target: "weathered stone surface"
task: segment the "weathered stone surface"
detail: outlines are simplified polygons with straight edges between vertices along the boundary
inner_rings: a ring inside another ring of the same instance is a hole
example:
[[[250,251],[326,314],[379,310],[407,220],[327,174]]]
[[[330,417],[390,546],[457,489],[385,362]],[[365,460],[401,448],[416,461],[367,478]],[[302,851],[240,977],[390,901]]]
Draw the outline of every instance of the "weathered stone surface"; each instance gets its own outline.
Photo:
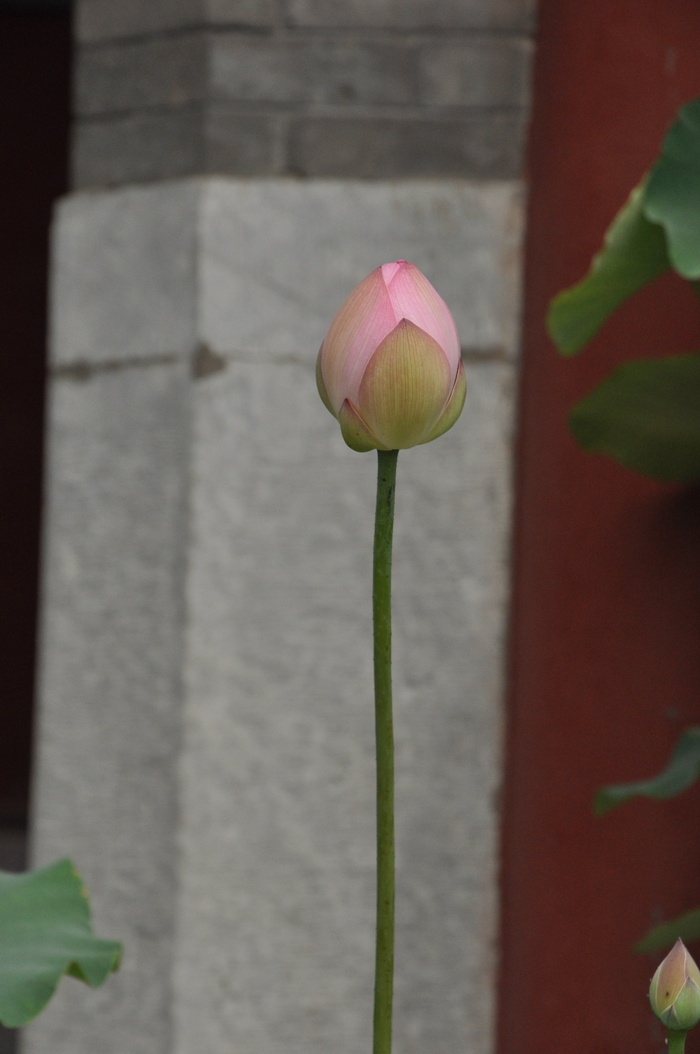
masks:
[[[522,187],[512,182],[476,184],[465,181],[435,181],[363,184],[351,181],[245,181],[211,180],[202,202],[201,229],[203,233],[201,268],[200,337],[221,355],[261,355],[283,361],[291,356],[312,366],[329,319],[359,278],[385,260],[402,257],[413,260],[431,278],[453,309],[464,348],[513,357],[517,346],[522,212]]]
[[[53,265],[51,356],[55,366],[133,361],[188,355],[196,345],[196,289],[197,213],[200,191],[196,183],[185,182],[150,188],[130,188],[117,193],[88,194],[66,198],[56,210]]]
[[[222,1054],[354,1054],[370,1032],[374,885],[370,579],[375,458],[349,452],[315,392],[312,363],[336,307],[363,274],[385,258],[411,256],[451,303],[461,331],[470,386],[464,416],[446,437],[400,456],[394,588],[398,831],[397,1054],[491,1054],[493,1035],[496,917],[497,825],[515,363],[512,359],[519,300],[516,276],[522,215],[520,186],[438,181],[392,184],[201,179],[182,184],[76,196],[63,205],[56,231],[52,402],[35,853],[38,861],[73,853],[90,884],[98,930],[127,944],[122,972],[97,993],[69,984],[25,1039],[25,1054]]]
[[[155,34],[186,28],[200,27],[206,24],[226,24],[247,27],[271,27],[278,19],[279,10],[276,0],[151,0],[147,3],[135,0],[77,0],[76,34],[81,42],[90,43]]]
[[[234,25],[248,27],[270,27],[280,22],[280,6],[278,0],[204,0],[204,4],[207,21],[212,24]]]
[[[275,112],[256,105],[222,101],[207,104],[203,111],[199,104],[78,122],[74,143],[73,180],[77,188],[93,188],[208,173],[263,176],[288,174],[309,177],[385,179],[415,177],[510,179],[521,176],[526,112],[519,109],[493,113],[476,110],[461,115],[426,118],[401,112],[385,118],[370,114],[350,116],[326,112],[317,116],[297,116],[293,111]]]
[[[207,110],[205,118],[205,160],[202,170],[207,173],[215,174],[230,173],[260,177],[283,174],[286,169],[285,141],[286,137],[286,116],[261,107],[249,106],[242,108],[220,103],[211,103]]]
[[[59,366],[188,355],[200,341],[222,355],[261,354],[280,360],[292,355],[312,365],[330,315],[359,278],[383,260],[398,257],[413,259],[438,285],[455,312],[464,348],[513,357],[518,339],[519,257],[522,203],[520,185],[507,182],[477,185],[464,181],[359,184],[355,182],[206,179],[68,198],[58,210],[56,238],[62,250],[54,281],[53,360]]]
[[[362,178],[379,179],[412,176],[497,179],[520,176],[523,163],[524,112],[500,113],[496,112],[427,119],[402,115],[390,118],[329,116],[300,118],[292,120],[289,156],[291,170],[303,176],[340,178],[351,172]]]
[[[522,29],[531,27],[534,19],[535,0],[416,0],[288,0],[292,22],[296,25],[350,27],[367,26],[404,29],[500,28]]]
[[[73,158],[74,185],[82,189],[202,174],[326,176],[341,178],[512,178],[520,176],[529,94],[531,55],[526,0],[390,3],[298,0],[287,10],[279,0],[186,0],[165,11],[156,4],[132,9],[131,0],[82,0],[77,24],[93,19],[77,56]]]
[[[74,107],[77,114],[82,116],[128,112],[153,107],[172,107],[203,100],[206,96],[209,41],[201,31],[194,31],[185,35],[147,37],[138,41],[82,49],[76,72]]]
[[[206,34],[199,29],[178,36],[152,36],[105,46],[84,48],[76,72],[75,109],[79,116],[126,113],[157,107],[174,107],[207,99],[267,103],[377,106],[415,104],[457,107],[522,107],[528,98],[531,45],[525,39],[464,37],[458,41],[425,43],[419,48],[412,39],[397,37],[394,42],[369,38],[349,42],[343,34],[259,37],[228,31]]]
[[[262,101],[290,104],[405,104],[415,99],[416,61],[413,49],[403,43],[353,41],[351,47],[346,40],[323,36],[280,38],[257,38],[220,32],[212,37],[211,64],[211,92],[215,99]]]
[[[150,0],[149,4],[138,0],[121,0],[117,3],[112,0],[79,0],[76,4],[76,34],[79,41],[86,42],[101,41],[189,27],[201,24],[203,13],[203,0]]]
[[[174,949],[178,886],[178,767],[181,748],[182,679],[181,658],[184,639],[182,566],[186,556],[186,491],[188,447],[188,374],[182,366],[153,366],[103,373],[86,380],[61,379],[53,385],[50,421],[48,531],[45,558],[38,762],[34,838],[38,863],[69,855],[77,862],[91,890],[96,931],[125,941],[124,969],[97,993],[71,981],[64,981],[58,998],[26,1036],[25,1052],[129,1051],[135,1054],[172,1054],[170,973]]]
[[[186,176],[204,171],[206,152],[202,107],[195,104],[166,110],[115,115],[95,120],[81,120],[77,122],[74,135],[72,163],[73,185],[80,188],[102,187]]]
[[[374,458],[350,455],[321,407],[303,364],[274,365],[261,359],[235,363],[198,385],[194,446],[193,536],[188,595],[190,622],[182,802],[183,950],[176,971],[177,1051],[264,1050],[273,1054],[356,1050],[369,1028],[373,959],[373,769],[369,594]],[[512,367],[494,362],[470,368],[472,392],[465,419],[441,445],[400,455],[395,583],[395,644],[399,871],[396,1050],[451,1054],[455,1049],[488,1050],[493,1006],[496,832],[494,798],[500,771],[499,722],[504,601]],[[193,949],[220,947],[192,970]],[[257,492],[254,516],[248,495]]]
[[[228,104],[211,103],[204,108],[196,104],[159,111],[112,116],[99,120],[79,121],[75,131],[73,159],[73,182],[76,187],[88,188],[137,183],[151,183],[158,180],[211,173],[231,173],[260,176],[282,174],[286,171],[286,116],[253,106],[242,108]]]
[[[495,39],[470,39],[455,43],[436,43],[422,46],[420,57],[421,101],[427,105],[469,107],[509,107],[522,108],[529,99],[530,75],[532,46],[528,40]]]
[[[424,0],[286,0],[286,14],[292,26],[319,28],[379,28],[405,30],[484,29],[530,30],[533,26],[536,7],[535,0]],[[79,41],[90,43],[193,27],[207,23],[265,29],[281,24],[283,8],[276,0],[154,0],[146,5],[134,0],[78,0],[76,29]]]

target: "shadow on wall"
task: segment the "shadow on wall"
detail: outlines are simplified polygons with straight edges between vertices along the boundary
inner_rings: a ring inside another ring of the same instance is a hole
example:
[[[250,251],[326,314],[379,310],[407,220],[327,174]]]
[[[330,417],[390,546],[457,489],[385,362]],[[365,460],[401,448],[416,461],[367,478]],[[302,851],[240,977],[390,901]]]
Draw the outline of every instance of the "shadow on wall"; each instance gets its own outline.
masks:
[[[0,259],[12,265],[4,267],[0,298],[4,345],[11,353],[0,355],[0,503],[4,511],[0,523],[0,638],[3,642],[3,733],[0,737],[0,870],[18,871],[26,867],[26,832],[34,679],[40,525],[48,254],[48,232],[53,201],[66,191],[70,61],[70,4],[48,0],[25,4],[0,2],[0,96],[13,102],[0,111],[0,143],[12,143],[12,164],[0,166],[0,193],[4,204],[0,236]],[[17,1032],[0,1027],[0,1054],[15,1054]]]

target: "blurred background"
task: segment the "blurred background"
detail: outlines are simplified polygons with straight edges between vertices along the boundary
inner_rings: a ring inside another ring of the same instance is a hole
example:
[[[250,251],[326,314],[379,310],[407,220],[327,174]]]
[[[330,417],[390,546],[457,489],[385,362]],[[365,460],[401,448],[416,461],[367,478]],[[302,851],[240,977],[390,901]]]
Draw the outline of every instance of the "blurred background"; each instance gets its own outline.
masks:
[[[280,849],[265,817],[323,789],[327,769],[299,752],[315,737],[327,751],[342,719],[321,717],[325,688],[356,675],[362,662],[329,665],[336,637],[313,649],[285,636],[252,586],[262,556],[246,533],[245,517],[276,550],[303,522],[291,516],[274,533],[274,502],[285,482],[314,497],[305,527],[322,553],[351,544],[369,491],[355,463],[341,510],[323,506],[347,454],[322,437],[332,424],[303,403],[304,426],[278,463],[263,442],[263,476],[252,481],[260,441],[245,443],[266,410],[251,363],[259,347],[275,371],[292,366],[303,340],[306,370],[337,304],[378,254],[411,254],[456,311],[475,403],[468,441],[445,439],[452,461],[434,494],[429,450],[408,470],[407,581],[436,537],[443,581],[455,583],[447,620],[407,592],[408,622],[397,643],[407,671],[398,704],[407,726],[405,786],[434,804],[407,806],[405,950],[413,963],[399,992],[398,1052],[530,1054],[554,1044],[563,1052],[663,1051],[663,1038],[644,1002],[654,963],[631,948],[651,924],[697,905],[697,788],[671,803],[636,803],[598,820],[590,807],[597,787],[657,772],[683,727],[698,722],[700,549],[698,492],[656,484],[577,448],[565,425],[568,409],[620,360],[698,348],[698,305],[674,276],[666,276],[618,313],[579,360],[561,360],[546,335],[544,320],[550,298],[584,274],[610,220],[653,160],[678,107],[700,92],[700,14],[691,0],[611,0],[597,7],[561,0],[170,0],[144,5],[131,0],[0,1],[3,284],[0,609],[5,650],[0,768],[0,867],[12,870],[70,851],[86,871],[101,927],[126,940],[125,980],[52,1010],[26,1041],[29,1053],[216,1050],[227,1035],[234,1050],[325,1050],[333,1033],[334,999],[344,1007],[337,1052],[356,1048],[366,986],[364,973],[314,1000],[301,984],[274,1000],[230,979],[232,971],[276,977],[263,946],[284,978],[298,961],[321,953],[325,973],[343,933],[341,903],[327,913],[338,926],[319,950],[310,896],[292,894],[273,937],[236,930],[289,885],[371,891],[371,860],[324,873],[320,846],[293,809],[283,825],[295,852]],[[279,784],[241,826],[222,834],[216,785],[203,774],[226,764],[213,741],[230,735],[242,790],[266,776],[265,684],[291,684],[290,755],[280,761]],[[120,371],[151,360],[181,385],[161,424],[151,416],[171,393],[90,395]],[[223,918],[240,950],[212,949],[189,998],[183,935],[214,938]],[[318,579],[307,616],[302,583],[278,606],[308,629],[340,617]],[[126,524],[114,526],[121,492],[108,487],[112,449],[115,480],[141,479],[155,503],[124,505]],[[102,771],[105,801],[130,784],[151,819],[108,807],[88,790]],[[247,896],[220,903],[205,881],[226,873],[241,852],[248,862],[236,876]],[[439,737],[412,709],[434,687],[449,700]],[[152,614],[138,590],[159,559],[159,539],[172,553]],[[323,460],[312,440],[328,444],[329,479],[314,492],[300,465]],[[152,638],[145,669],[119,683],[118,669]],[[166,962],[173,978],[136,1004],[141,984]],[[354,589],[363,567],[359,554],[337,570],[344,588]],[[246,597],[239,609],[216,592],[222,574]],[[344,774],[336,791],[362,807],[364,790]],[[158,611],[183,606],[167,646]],[[427,670],[438,654],[444,671],[463,646],[463,662],[442,680]],[[370,921],[350,906],[361,959]],[[166,829],[162,869],[142,847]],[[256,875],[278,862],[280,885],[256,889]],[[224,440],[231,406],[251,427]],[[211,918],[181,906],[195,896],[212,899]],[[251,697],[251,711],[223,712],[236,691]],[[423,537],[413,523],[448,494]],[[48,345],[56,416],[46,424]],[[108,687],[136,701],[117,719]],[[128,735],[153,744],[132,766]],[[147,922],[163,876],[160,893],[170,912]],[[135,445],[117,466],[122,423]],[[367,771],[349,748],[340,770]],[[335,833],[361,847],[366,828]],[[133,723],[149,698],[156,700],[143,728]],[[473,828],[463,818],[486,787]],[[269,631],[277,667],[257,640]],[[16,1036],[2,1032],[0,1050],[13,1051]],[[292,544],[279,561],[304,561]],[[142,635],[123,651],[119,633]],[[454,978],[454,999],[439,996]]]

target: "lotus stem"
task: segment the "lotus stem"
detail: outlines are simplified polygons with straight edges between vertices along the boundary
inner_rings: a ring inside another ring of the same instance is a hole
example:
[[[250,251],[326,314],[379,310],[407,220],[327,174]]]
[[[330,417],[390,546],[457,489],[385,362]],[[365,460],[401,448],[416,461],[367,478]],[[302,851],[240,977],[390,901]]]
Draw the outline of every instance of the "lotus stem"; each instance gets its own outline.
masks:
[[[684,1054],[685,1048],[686,1031],[681,1031],[668,1029],[668,1054]]]
[[[394,956],[395,851],[394,844],[394,757],[391,654],[391,580],[395,482],[398,451],[379,451],[374,545],[373,590],[374,663],[376,749],[377,843],[377,890],[376,945],[373,1033],[373,1054],[391,1054]]]

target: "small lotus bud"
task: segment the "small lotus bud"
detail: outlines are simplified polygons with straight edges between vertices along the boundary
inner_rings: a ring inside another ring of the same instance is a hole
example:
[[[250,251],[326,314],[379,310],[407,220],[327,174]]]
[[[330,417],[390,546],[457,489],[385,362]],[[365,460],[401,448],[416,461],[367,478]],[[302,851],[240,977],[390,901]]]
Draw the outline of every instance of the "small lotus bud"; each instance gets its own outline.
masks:
[[[670,1030],[684,1031],[695,1026],[700,1020],[700,970],[679,938],[673,948],[657,969],[651,981],[649,996],[653,1011]]]
[[[324,404],[338,420],[346,443],[356,451],[404,449],[427,442],[446,432],[459,417],[465,400],[466,385],[455,323],[449,309],[428,280],[413,264],[401,260],[379,266],[354,289],[339,310],[322,343],[317,362],[317,385]]]

